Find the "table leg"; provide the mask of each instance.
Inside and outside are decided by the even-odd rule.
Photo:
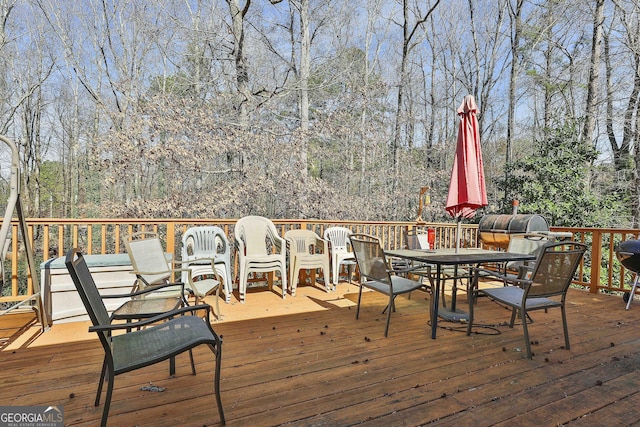
[[[453,279],[452,295],[450,305],[450,309],[443,307],[438,307],[438,311],[437,315],[447,321],[454,322],[463,322],[467,321],[468,314],[461,310],[456,308],[457,298],[457,286],[458,280],[463,279],[457,275],[459,275],[459,264],[454,264]]]
[[[454,267],[454,277],[452,289],[451,308],[451,312],[456,313],[457,288],[458,278],[458,267],[457,263]]]
[[[431,335],[432,339],[436,339],[437,327],[438,316],[439,302],[439,295],[441,283],[441,266],[439,263],[436,268],[436,284],[435,289],[432,289],[432,299],[431,322]]]
[[[467,331],[466,335],[469,336],[471,335],[473,323],[474,313],[474,303],[477,296],[479,273],[478,269],[476,268],[471,282],[469,288],[468,300],[469,308],[469,320],[467,326]]]

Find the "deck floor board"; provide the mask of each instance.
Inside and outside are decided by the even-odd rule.
[[[266,291],[250,293],[251,305],[221,304],[225,320],[213,324],[217,332],[223,336],[222,396],[228,426],[314,425],[342,426],[359,424],[371,426],[410,425],[550,425],[630,425],[640,420],[640,328],[640,305],[635,304],[627,311],[620,297],[570,290],[568,312],[571,349],[565,351],[559,310],[531,313],[534,323],[529,326],[535,359],[526,360],[521,325],[508,328],[509,311],[483,298],[476,305],[476,320],[487,327],[477,327],[469,338],[459,324],[441,323],[437,340],[431,340],[428,322],[428,301],[424,293],[414,293],[411,299],[399,297],[387,339],[383,337],[385,297],[365,292],[359,320],[355,320],[355,285],[349,285],[348,292],[324,294],[322,290],[299,287],[297,297],[288,296],[284,303],[278,294]],[[4,405],[63,405],[66,425],[91,426],[98,424],[103,408],[93,406],[103,353],[95,336],[79,328],[65,334],[70,325],[54,325],[53,329],[21,345],[18,335],[32,335],[27,314],[0,316],[4,344],[0,352],[0,402]],[[214,366],[210,351],[204,346],[195,350],[197,376],[190,375],[187,355],[178,356],[177,376],[169,379],[167,362],[116,377],[109,422],[114,426],[219,425],[212,382]],[[167,389],[158,394],[140,389],[149,383]]]

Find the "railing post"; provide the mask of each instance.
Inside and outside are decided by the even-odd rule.
[[[602,234],[601,230],[597,229],[592,229],[591,256],[590,289],[590,293],[598,293],[599,284],[600,278],[601,267],[602,251]]]
[[[176,252],[175,241],[175,222],[171,221],[167,221],[167,228],[166,247],[167,245],[166,251],[170,253],[175,257]]]

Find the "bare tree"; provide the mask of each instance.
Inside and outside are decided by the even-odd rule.
[[[236,79],[237,89],[239,97],[238,103],[239,121],[241,127],[246,128],[249,120],[248,113],[248,103],[251,102],[252,96],[249,89],[249,77],[244,50],[245,44],[245,34],[244,23],[245,17],[251,5],[251,0],[245,0],[244,6],[240,4],[239,0],[227,0],[230,10],[232,24],[231,29],[233,37],[233,56],[235,63]]]
[[[55,65],[51,57],[45,54],[46,48],[46,34],[43,30],[41,22],[37,19],[20,22],[21,17],[16,14],[16,1],[0,1],[0,8],[0,99],[0,133],[9,134],[19,147],[22,173],[21,194],[24,199],[26,215],[40,215],[40,168],[51,141],[42,130],[48,128],[46,110],[50,97],[50,91],[43,87],[50,76]]]
[[[601,65],[601,45],[603,29],[605,0],[597,0],[594,11],[592,43],[591,46],[591,63],[588,80],[587,95],[585,114],[585,120],[582,138],[585,144],[591,144],[596,122],[596,111],[598,100],[596,95],[598,91],[599,76],[599,72]]]
[[[607,90],[607,102],[606,125],[609,143],[614,159],[614,163],[617,173],[624,176],[631,168],[632,178],[629,190],[632,200],[632,215],[634,227],[640,223],[640,81],[640,5],[634,1],[614,0],[615,9],[619,17],[620,26],[624,31],[619,42],[630,65],[627,72],[618,73],[612,61],[613,54],[611,47],[611,35],[608,31],[605,40],[605,55]],[[621,79],[620,88],[628,88],[627,100],[622,113],[622,135],[619,142],[614,121],[616,114],[614,108],[616,95],[620,97],[619,90],[614,90],[613,78]],[[613,28],[615,20],[610,24]]]
[[[300,0],[298,1],[290,0],[295,9],[297,9],[299,15],[300,31],[300,62],[299,66],[298,91],[299,118],[300,122],[297,139],[300,145],[300,156],[297,169],[299,179],[304,183],[307,183],[308,153],[309,111],[309,83],[311,68],[311,42],[309,8],[309,0]],[[308,210],[307,206],[308,202],[307,195],[303,192],[299,195],[300,209],[297,216],[303,217]]]
[[[516,94],[517,82],[520,71],[521,61],[520,46],[520,42],[522,30],[522,13],[524,0],[515,0],[515,5],[510,0],[508,4],[508,9],[511,20],[511,62],[509,83],[508,106],[508,111],[506,135],[505,165],[510,165],[512,157],[512,148],[515,129]],[[509,180],[508,167],[505,167],[505,182]],[[509,195],[505,193],[505,202]]]
[[[395,189],[398,184],[399,175],[398,164],[399,148],[401,145],[402,126],[407,118],[404,105],[405,92],[408,88],[409,78],[409,56],[411,52],[417,44],[414,39],[416,33],[429,18],[440,2],[440,0],[435,0],[434,2],[427,5],[427,12],[422,12],[419,7],[416,13],[416,19],[412,21],[409,0],[403,0],[402,9],[403,18],[401,23],[403,35],[401,57],[399,74],[400,78],[397,91],[396,114],[394,134],[391,146],[391,154],[393,175],[392,182],[392,188]]]
[[[605,123],[617,170],[629,174],[635,166],[638,118],[637,2],[629,0],[599,1],[591,9],[573,0],[476,2],[468,0],[439,1],[289,0],[250,1],[157,0],[58,2],[51,0],[24,2],[0,0],[0,66],[0,127],[20,138],[30,163],[29,183],[43,183],[37,167],[54,159],[61,174],[68,209],[60,211],[62,215],[93,214],[99,210],[127,215],[238,215],[250,212],[276,216],[316,216],[385,219],[414,217],[417,188],[432,183],[433,219],[445,217],[438,203],[446,188],[456,124],[455,108],[466,93],[476,95],[481,111],[483,148],[494,155],[485,155],[490,198],[495,202],[504,165],[529,152],[535,138],[553,118],[593,117],[580,132],[599,143],[598,126]],[[603,88],[589,85],[588,70],[603,60],[607,75],[607,122],[596,101],[605,97]],[[592,53],[594,13],[602,3],[604,48],[601,61]],[[217,198],[201,204],[197,194],[215,187]],[[19,37],[28,31],[31,45]]]

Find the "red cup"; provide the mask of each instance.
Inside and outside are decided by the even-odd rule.
[[[427,234],[429,246],[429,249],[434,249],[435,245],[435,237],[436,239],[435,232],[436,230],[433,228],[428,228],[427,230]]]

